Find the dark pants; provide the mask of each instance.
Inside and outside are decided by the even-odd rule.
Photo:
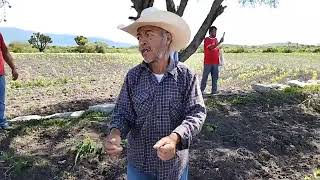
[[[5,92],[6,90],[5,85],[6,87],[5,77],[6,76],[2,75],[0,77],[0,128],[6,126],[7,122],[5,114]]]
[[[158,179],[154,176],[149,174],[144,173],[140,171],[130,164],[128,164],[127,169],[127,176],[128,180],[155,180]],[[179,179],[182,180],[188,180],[188,167],[186,167],[183,173],[181,178]]]
[[[201,87],[201,92],[205,92],[203,91],[205,90],[208,77],[208,76],[211,72],[212,85],[212,88],[211,93],[213,94],[217,92],[217,84],[219,76],[219,65],[204,64],[203,75],[202,74]]]

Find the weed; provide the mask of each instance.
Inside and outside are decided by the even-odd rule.
[[[320,169],[319,168],[314,170],[312,175],[305,176],[304,179],[305,180],[320,180]]]
[[[101,155],[102,153],[102,147],[98,147],[98,146],[90,137],[86,137],[80,144],[78,144],[76,148],[77,150],[76,156],[74,160],[74,165],[76,165],[79,160],[83,158],[87,158],[87,157],[91,156],[93,157],[97,155]]]

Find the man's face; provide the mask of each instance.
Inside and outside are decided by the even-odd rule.
[[[171,34],[170,34],[166,31],[158,27],[152,26],[142,26],[144,27],[140,27],[137,31],[137,38],[139,42],[139,50],[142,55],[146,63],[151,63],[163,58],[168,51],[169,51],[169,47],[171,42]]]
[[[210,32],[210,36],[212,37],[216,37],[216,31],[218,30],[214,29]]]

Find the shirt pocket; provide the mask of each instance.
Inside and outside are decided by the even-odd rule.
[[[150,94],[145,92],[140,92],[135,94],[134,94],[132,98],[133,102],[133,107],[137,115],[137,119],[142,119],[146,117],[150,112],[152,104],[151,100],[150,99]]]

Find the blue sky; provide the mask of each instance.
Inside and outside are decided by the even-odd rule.
[[[129,7],[133,4],[129,0],[55,0],[9,0],[13,7],[7,10],[7,23],[1,22],[0,26],[10,27],[14,27],[46,33],[73,34],[78,35],[102,37],[115,41],[135,44],[136,40],[129,35],[117,29],[118,24],[129,24],[128,16],[133,16],[137,13]],[[273,9],[265,6],[253,8],[248,7],[244,8],[239,5],[236,0],[226,0],[223,4],[228,6],[224,13],[214,23],[218,28],[218,38],[225,31],[225,43],[236,44],[246,44],[250,45],[281,42],[290,42],[310,44],[320,44],[320,26],[318,22],[320,18],[320,0],[280,0],[279,8]],[[188,4],[183,17],[189,24],[193,35],[195,34],[206,16],[211,6],[213,0],[189,0]],[[165,9],[164,0],[155,0],[154,6],[160,9]]]

